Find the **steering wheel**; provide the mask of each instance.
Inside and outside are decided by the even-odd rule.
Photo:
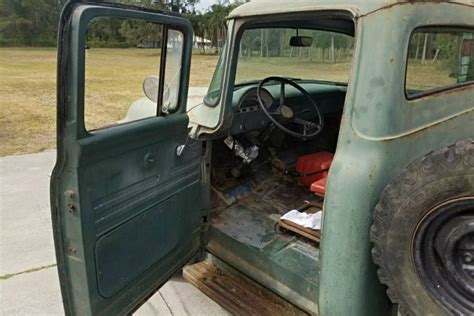
[[[309,93],[298,84],[292,80],[286,78],[273,76],[275,77],[267,77],[261,81],[257,88],[257,97],[260,107],[273,124],[286,133],[292,136],[299,138],[306,139],[315,137],[322,131],[324,124],[324,120],[317,105]],[[292,108],[285,104],[285,85],[287,84],[297,89],[310,103],[316,111],[317,117],[317,122],[312,122],[297,116],[297,115],[303,112],[295,113]],[[262,88],[268,82],[281,82],[280,92],[280,96],[278,108],[274,111],[270,111],[266,106],[261,96]],[[291,123],[302,126],[303,130],[302,132],[296,131],[285,126],[285,125]]]

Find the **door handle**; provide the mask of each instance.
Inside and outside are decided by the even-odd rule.
[[[156,160],[154,155],[150,153],[149,153],[145,155],[144,162],[144,166],[147,168],[152,167],[150,166],[154,165]]]

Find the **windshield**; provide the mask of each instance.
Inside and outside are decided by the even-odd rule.
[[[295,79],[325,81],[344,83],[348,82],[351,66],[353,47],[353,37],[339,33],[319,30],[288,28],[253,28],[244,31],[239,46],[235,85],[256,82],[270,76],[281,76]],[[206,100],[207,104],[215,104],[219,99],[223,69],[223,57],[221,56],[212,80]],[[298,47],[290,45],[290,39],[297,35],[301,37],[311,37],[313,42],[307,42],[306,47]]]

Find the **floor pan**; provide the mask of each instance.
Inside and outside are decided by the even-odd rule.
[[[223,208],[211,216],[211,222],[209,234],[208,250],[215,256],[306,311],[313,313],[317,312],[317,306],[319,274],[319,251],[318,244],[305,238],[292,234],[277,232],[276,225],[281,215],[287,211],[300,206],[308,199],[315,199],[303,188],[298,186],[290,187],[284,184],[274,183],[270,185],[266,183],[260,186],[267,190],[258,192],[259,186],[253,186],[253,191],[247,194],[244,198],[240,197],[237,202]]]

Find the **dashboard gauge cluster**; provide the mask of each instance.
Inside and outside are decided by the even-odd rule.
[[[257,89],[255,88],[248,91],[242,98],[237,108],[237,112],[240,113],[252,112],[261,110],[257,96]],[[270,93],[265,89],[261,89],[262,99],[267,109],[269,109],[274,103],[274,99]]]

